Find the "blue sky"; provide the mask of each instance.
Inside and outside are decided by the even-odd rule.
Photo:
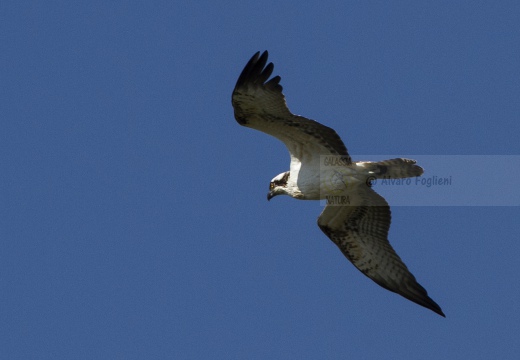
[[[501,207],[492,194],[518,199],[520,88],[520,4],[515,1],[347,1],[133,2],[7,1],[0,3],[0,331],[0,358],[8,359],[172,359],[288,358],[513,359],[520,352],[519,203]],[[288,169],[289,159],[283,144],[264,134],[240,126],[234,121],[230,98],[236,79],[253,52],[268,49],[291,110],[337,129],[355,161],[361,153],[382,160],[387,154],[424,156],[421,165],[428,171],[451,172],[449,156],[483,156],[464,179],[467,203],[414,203],[417,189],[400,188],[397,201],[391,186],[381,190],[392,206],[391,243],[423,286],[446,313],[446,319],[379,287],[357,271],[315,225],[322,205],[280,197],[266,202],[269,179]],[[509,155],[509,163],[488,155]]]

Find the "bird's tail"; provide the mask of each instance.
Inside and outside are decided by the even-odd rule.
[[[421,167],[417,165],[415,160],[400,158],[391,159],[377,162],[356,162],[356,166],[361,166],[368,170],[369,174],[377,179],[395,179],[413,177],[422,175],[424,171]]]

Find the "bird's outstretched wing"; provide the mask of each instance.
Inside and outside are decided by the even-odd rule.
[[[318,225],[321,229],[339,248],[348,259],[364,274],[381,286],[431,310],[440,315],[445,316],[438,304],[429,297],[426,290],[421,286],[391,246],[387,238],[391,220],[391,212],[386,200],[366,185],[359,185],[348,196],[349,205],[337,205],[330,203],[326,206],[318,219]]]
[[[344,160],[345,164],[350,164],[351,160],[343,142],[334,130],[315,121],[291,113],[287,107],[280,83],[281,78],[277,75],[269,80],[274,68],[272,63],[267,64],[268,52],[261,53],[257,52],[248,62],[239,77],[232,95],[232,103],[236,120],[241,125],[256,129],[273,136],[284,142],[291,155],[292,161],[296,159],[302,162],[306,161],[311,162],[319,161],[319,155],[341,155]]]

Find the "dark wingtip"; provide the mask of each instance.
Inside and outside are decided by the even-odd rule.
[[[441,308],[434,302],[434,304],[437,306],[434,308],[429,308],[433,311],[443,317],[446,318],[446,316],[443,312]]]
[[[435,301],[428,296],[426,291],[421,285],[421,287],[424,291],[424,297],[421,299],[414,298],[410,297],[409,299],[418,304],[436,313],[441,316],[446,317],[441,308]],[[408,296],[404,295],[402,295],[406,297]]]
[[[413,283],[411,284],[411,288],[409,288],[404,291],[401,289],[393,288],[389,286],[384,282],[379,281],[375,279],[370,278],[375,282],[382,287],[404,297],[405,298],[415,303],[436,313],[441,316],[446,317],[441,308],[433,299],[428,296],[426,289],[416,282],[415,278],[413,278]]]
[[[429,297],[425,289],[421,287],[424,291],[424,297],[423,301],[418,301],[412,300],[414,301],[420,305],[421,305],[444,317],[446,317],[441,308],[433,299]]]
[[[279,83],[281,79],[280,76],[276,76],[269,80],[267,79],[272,75],[274,68],[273,62],[267,63],[269,54],[267,50],[262,53],[259,51],[252,56],[242,71],[236,83],[235,90],[248,84],[253,84],[263,86],[272,91],[282,92],[283,88]]]
[[[428,306],[423,305],[432,311],[445,318],[446,318],[446,316],[443,312],[439,305],[437,304],[430,298],[429,300],[431,300],[431,303],[428,304]]]
[[[428,296],[426,294],[426,299],[424,302],[411,299],[411,300],[424,307],[429,309],[434,312],[443,317],[446,318],[446,316],[443,312],[439,305],[432,299]]]
[[[248,79],[256,77],[260,75],[267,61],[268,56],[268,52],[267,50],[260,54],[260,51],[256,52],[250,59],[242,71],[236,83],[235,89],[245,84],[248,80]]]

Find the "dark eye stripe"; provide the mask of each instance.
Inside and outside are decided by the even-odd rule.
[[[270,183],[270,190],[271,190],[276,186],[285,186],[287,183],[290,173],[291,172],[286,172],[280,180],[275,180]]]

